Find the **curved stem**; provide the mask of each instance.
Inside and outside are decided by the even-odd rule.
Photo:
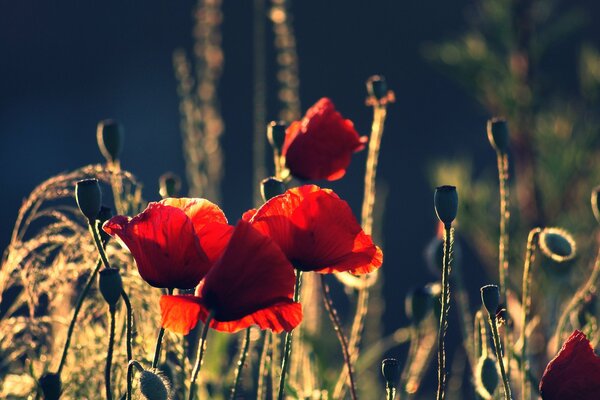
[[[115,334],[115,317],[116,307],[109,307],[110,321],[109,340],[107,354],[106,358],[105,373],[105,380],[106,400],[112,400],[111,381],[111,376],[112,360],[114,344]]]
[[[329,288],[325,281],[324,276],[321,274],[321,282],[322,294],[325,306],[333,325],[342,349],[343,356],[347,369],[349,380],[350,393],[353,400],[357,399],[354,377],[353,376],[352,365],[349,354],[347,341],[343,332],[341,323],[339,319],[331,298],[329,294]]]
[[[99,233],[100,225],[99,219],[94,221],[89,221],[89,229],[91,233],[98,252],[103,264],[106,269],[111,269],[111,267],[107,257],[106,253],[102,244],[102,241]]]
[[[405,363],[401,374],[400,385],[400,389],[401,393],[409,395],[406,389],[407,382],[410,374],[411,367],[418,351],[419,345],[419,330],[418,326],[412,325],[410,328],[410,344],[409,349]]]
[[[129,360],[127,372],[128,381],[127,382],[127,395],[126,399],[128,400],[132,400],[132,386],[131,382],[133,377],[134,370],[132,369],[136,368],[139,372],[143,372],[145,370],[144,369],[138,361],[134,360]]]
[[[511,400],[512,396],[508,377],[504,366],[502,346],[499,335],[496,321],[495,316],[489,315],[489,322],[491,326],[496,354],[497,359],[500,367],[504,388],[505,400]],[[525,399],[528,397],[523,397],[521,398]]]
[[[163,338],[164,336],[165,330],[162,326],[159,330],[155,347],[155,350],[152,364],[152,368],[157,368],[160,357],[161,350]],[[174,290],[171,288],[167,289],[168,295],[172,295]]]
[[[281,372],[279,385],[278,400],[283,400],[285,392],[285,380],[292,348],[292,338],[293,330],[286,333],[284,349],[283,355],[282,362]],[[302,271],[296,269],[296,281],[294,293],[294,301],[297,302],[299,301],[300,290],[301,284]]]
[[[132,308],[130,300],[128,296],[124,290],[122,290],[121,295],[126,306],[127,317],[126,330],[126,341],[127,357],[128,363],[132,361],[133,357],[132,352],[132,335],[133,315]],[[127,376],[127,398],[131,400],[132,382],[132,376],[131,372],[128,367]]]
[[[438,379],[437,400],[443,400],[445,396],[446,377],[447,373],[446,368],[445,341],[445,336],[446,332],[450,297],[450,286],[449,277],[451,266],[452,249],[454,238],[454,230],[449,224],[444,231],[444,251],[442,275],[442,288],[441,311],[438,335]]]
[[[245,334],[242,345],[239,359],[237,367],[235,373],[234,383],[231,392],[230,399],[235,400],[237,392],[237,389],[241,380],[242,371],[245,364],[249,348],[250,342],[250,338],[251,328],[247,328]]]
[[[520,354],[521,362],[520,366],[521,374],[521,379],[522,397],[526,399],[529,392],[528,379],[529,365],[527,351],[527,336],[526,332],[531,303],[531,296],[530,292],[531,282],[531,275],[530,271],[535,258],[535,254],[537,247],[537,238],[542,229],[534,228],[529,233],[527,243],[523,273],[522,292],[522,315],[520,339],[522,345]]]
[[[206,339],[208,332],[210,324],[214,316],[214,312],[211,311],[207,318],[203,328],[200,340],[198,344],[197,354],[195,364],[192,373],[190,383],[190,390],[188,400],[193,400],[196,386],[196,381],[201,368],[204,354],[206,347]]]
[[[61,376],[60,375],[65,364],[73,332],[74,332],[75,325],[84,300],[90,288],[95,280],[97,274],[99,270],[102,265],[101,259],[98,259],[96,265],[91,274],[88,278],[84,287],[77,300],[71,321],[68,328],[67,335],[59,365],[57,372],[57,375]]]

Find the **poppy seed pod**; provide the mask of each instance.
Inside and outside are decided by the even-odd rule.
[[[449,186],[441,186],[436,188],[434,196],[434,203],[436,214],[439,220],[444,223],[445,227],[450,227],[450,226],[456,217],[458,209],[458,198],[457,191],[455,186]]]
[[[111,208],[103,205],[100,210],[96,218],[99,221],[100,227],[107,221],[111,219],[114,215],[114,214]],[[100,236],[103,242],[107,243],[111,236],[102,229],[99,229]]]
[[[386,386],[391,387],[395,387],[399,384],[401,372],[400,369],[400,365],[398,360],[393,358],[383,359],[381,366],[382,374],[386,382]]]
[[[507,152],[509,143],[509,133],[508,124],[506,120],[502,118],[493,118],[487,121],[487,131],[488,139],[493,148],[498,152],[504,154]]]
[[[264,202],[266,202],[272,198],[279,195],[285,193],[286,189],[285,184],[280,180],[274,177],[269,177],[261,181],[261,189],[260,187],[262,197]]]
[[[108,162],[114,162],[118,160],[123,148],[124,136],[124,131],[122,126],[117,122],[110,119],[99,121],[97,128],[97,141],[101,152]]]
[[[139,379],[139,387],[144,399],[151,400],[169,400],[169,391],[170,387],[169,383],[162,374],[153,372],[148,370],[145,370],[141,372]]]
[[[433,303],[433,297],[431,291],[426,286],[412,290],[407,296],[405,302],[405,310],[407,315],[416,326],[425,319],[425,318],[432,309]]]
[[[476,366],[475,377],[475,384],[477,392],[485,399],[491,399],[499,383],[500,379],[498,371],[498,365],[495,360],[487,356],[482,356],[479,360]]]
[[[387,83],[385,77],[378,75],[373,75],[366,81],[367,91],[370,96],[374,97],[379,100],[380,100],[386,97],[388,93],[388,88]]]
[[[591,200],[592,210],[595,217],[599,224],[600,222],[600,186],[597,186],[592,192],[591,196]]]
[[[58,400],[60,397],[62,389],[61,380],[59,375],[54,373],[46,373],[40,378],[39,383],[43,393],[44,400]]]
[[[267,129],[267,135],[269,142],[274,150],[281,152],[285,139],[287,126],[284,122],[280,121],[273,121],[268,124]]]
[[[545,228],[540,232],[539,241],[540,249],[544,255],[557,262],[562,262],[570,260],[574,258],[576,254],[576,244],[572,236],[566,231],[560,228]]]
[[[90,222],[96,219],[101,209],[102,195],[100,187],[97,179],[86,179],[86,180],[77,181],[75,191],[76,201],[81,212],[87,217]]]
[[[496,285],[486,285],[480,288],[482,302],[484,306],[490,315],[490,317],[495,316],[497,310],[500,303],[500,298],[499,287]]]
[[[99,288],[102,295],[107,303],[108,303],[109,307],[114,308],[120,299],[123,288],[122,280],[118,269],[105,269],[99,272]]]
[[[181,179],[175,174],[171,172],[167,172],[162,175],[159,179],[159,193],[163,199],[170,197],[177,197],[181,189]]]

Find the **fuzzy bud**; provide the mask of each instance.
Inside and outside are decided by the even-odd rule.
[[[269,177],[261,181],[261,194],[264,202],[265,202],[276,196],[283,194],[286,190],[285,184],[280,180],[274,177]]]
[[[170,197],[177,197],[181,189],[181,180],[176,174],[169,172],[162,174],[159,180],[159,193],[163,199]]]
[[[99,121],[97,128],[97,141],[101,152],[108,162],[114,162],[118,160],[123,148],[124,136],[124,131],[122,126],[117,122],[110,119]]]
[[[386,382],[387,387],[395,388],[399,384],[401,372],[400,369],[400,365],[398,360],[393,358],[383,359],[381,366],[382,374]]]
[[[436,214],[439,220],[444,223],[445,227],[450,227],[456,217],[458,209],[458,198],[457,191],[455,186],[441,186],[436,188],[434,196],[434,203]]]
[[[119,300],[120,299],[123,288],[122,280],[118,269],[103,269],[99,274],[99,288],[102,295],[108,304],[111,309],[115,307]]]
[[[286,135],[286,131],[287,127],[285,123],[280,121],[273,121],[268,124],[267,129],[267,135],[269,142],[274,150],[276,150],[281,153],[284,143]]]
[[[366,83],[368,95],[374,97],[378,100],[380,100],[386,97],[388,93],[388,88],[387,83],[385,77],[378,75],[373,75],[368,79]]]
[[[500,381],[497,364],[495,360],[486,356],[482,356],[479,360],[476,366],[475,377],[475,385],[478,393],[485,399],[491,399]]]
[[[151,400],[169,400],[169,385],[165,378],[159,374],[153,372],[148,370],[145,370],[140,373],[139,384],[140,391],[144,399]]]
[[[88,221],[94,221],[98,215],[101,209],[102,195],[100,187],[97,179],[86,179],[86,180],[77,181],[75,191],[76,201],[80,210],[88,219]]]
[[[43,393],[44,400],[58,400],[60,397],[62,389],[61,380],[59,375],[54,373],[46,373],[40,378],[39,383]]]
[[[487,121],[487,131],[488,139],[493,148],[498,152],[504,154],[507,152],[509,143],[509,133],[508,124],[506,120],[501,118],[494,118]]]
[[[490,317],[495,317],[498,307],[500,303],[500,296],[499,287],[496,285],[487,285],[480,288],[481,296],[482,302],[484,306],[490,315]]]

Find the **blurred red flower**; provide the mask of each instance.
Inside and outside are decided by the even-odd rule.
[[[115,216],[105,223],[103,228],[108,234],[118,236],[131,252],[136,262],[140,274],[144,280],[154,287],[189,289],[196,287],[222,252],[229,239],[233,228],[227,224],[227,218],[218,206],[205,199],[176,198],[168,198],[158,202],[150,203],[144,211],[135,217]]]
[[[282,152],[286,159],[286,164],[292,175],[300,179],[313,180],[326,179],[332,181],[343,177],[349,164],[353,153],[363,149],[368,140],[366,136],[359,137],[351,120],[343,118],[340,113],[336,111],[333,103],[327,98],[322,98],[308,110],[302,120],[292,122],[287,130]]]
[[[255,228],[272,238],[280,247],[296,269],[304,271],[315,271],[320,273],[349,272],[356,274],[369,273],[381,266],[383,257],[381,249],[374,244],[370,236],[364,233],[348,204],[329,189],[322,189],[314,185],[307,185],[291,189],[269,200],[257,211],[249,211],[244,214],[244,219],[249,220]]]
[[[557,355],[547,366],[542,377],[539,388],[543,399],[548,400],[568,399],[589,400],[600,399],[600,358],[595,353],[589,341],[583,333],[577,330],[570,335]]]
[[[272,239],[260,233],[245,221],[239,221],[224,252],[197,288],[195,296],[190,295],[162,296],[160,302],[163,327],[177,333],[186,334],[195,327],[200,319],[205,323],[210,312],[215,313],[209,327],[226,332],[235,332],[256,324],[262,329],[270,329],[276,332],[291,331],[302,321],[302,309],[300,304],[293,301],[295,278],[294,270],[286,257]]]

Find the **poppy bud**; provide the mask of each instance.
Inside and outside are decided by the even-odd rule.
[[[60,397],[62,389],[61,380],[59,375],[54,373],[46,373],[40,378],[39,383],[43,393],[44,400],[58,400]]]
[[[276,196],[283,194],[286,190],[285,184],[280,180],[274,177],[269,177],[261,181],[261,193],[262,197],[265,202]]]
[[[508,124],[506,120],[501,118],[493,118],[487,121],[487,131],[488,139],[493,148],[498,152],[503,154],[507,152],[509,143],[509,133]]]
[[[99,122],[97,126],[97,139],[100,150],[105,158],[110,162],[114,162],[118,160],[122,150],[124,138],[124,131],[121,125],[117,122],[111,119],[107,119]]]
[[[379,100],[380,100],[386,97],[388,93],[388,89],[386,81],[384,76],[379,75],[373,75],[368,79],[366,83],[368,95],[374,97]]]
[[[139,387],[144,399],[151,400],[169,400],[169,394],[170,384],[162,374],[153,372],[149,370],[145,370],[141,372],[139,380]]]
[[[99,274],[99,288],[102,295],[109,306],[112,310],[114,308],[120,299],[123,288],[122,280],[118,269],[114,269],[103,269]]]
[[[75,194],[77,203],[80,210],[88,219],[88,221],[94,221],[100,212],[101,207],[102,195],[99,184],[97,179],[87,179],[76,182]]]
[[[496,361],[488,356],[482,356],[477,363],[475,373],[475,384],[477,392],[485,399],[491,399],[498,385],[500,380]]]
[[[484,306],[490,315],[490,317],[495,317],[498,307],[500,303],[500,298],[499,287],[496,285],[487,285],[480,288],[481,296],[482,302]]]
[[[591,198],[592,210],[595,217],[599,224],[600,222],[600,186],[598,186],[592,191]]]
[[[159,179],[159,193],[162,198],[174,197],[178,196],[181,189],[181,179],[175,174],[171,172],[167,172],[162,175]]]
[[[287,127],[285,123],[281,121],[273,121],[268,124],[267,129],[267,135],[269,142],[274,150],[281,152],[283,147],[286,135],[286,131]]]
[[[103,205],[104,206],[101,206],[100,210],[96,218],[99,222],[100,226],[104,225],[103,224],[114,216],[114,214],[111,208]],[[99,229],[100,236],[103,242],[107,243],[111,236],[102,229]]]
[[[540,249],[544,255],[557,262],[562,262],[567,261],[575,257],[576,251],[576,244],[572,236],[565,230],[558,228],[545,228],[540,232],[539,241]]]
[[[386,386],[394,388],[399,384],[401,371],[400,370],[400,365],[398,360],[393,358],[383,359],[381,369],[382,367],[382,374],[386,382]]]
[[[405,302],[405,310],[407,315],[413,322],[416,325],[423,321],[432,308],[433,304],[433,297],[431,292],[426,286],[412,290],[407,296]]]
[[[437,217],[444,223],[445,227],[450,227],[450,226],[456,217],[458,208],[458,198],[457,191],[455,186],[441,186],[436,188],[434,196],[434,204]]]

